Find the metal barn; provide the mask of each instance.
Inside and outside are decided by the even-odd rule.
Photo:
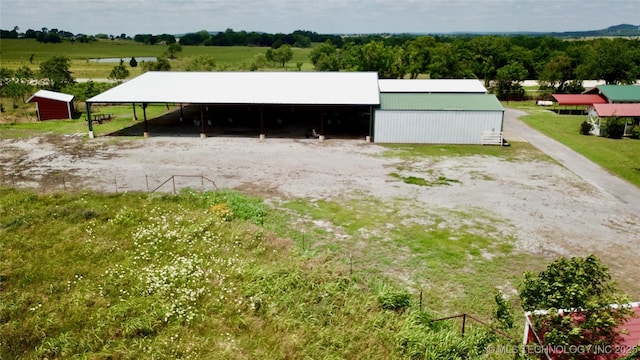
[[[496,97],[488,94],[408,93],[383,93],[380,98],[381,102],[379,108],[375,110],[373,138],[376,143],[429,143],[452,144],[482,144],[482,138],[484,133],[500,133],[503,127],[504,109]]]

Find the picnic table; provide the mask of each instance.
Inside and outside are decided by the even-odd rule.
[[[113,118],[113,114],[94,114],[92,118],[94,118],[92,119],[100,124],[101,124],[104,122],[111,120]]]

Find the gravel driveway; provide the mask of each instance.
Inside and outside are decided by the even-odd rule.
[[[504,123],[508,141],[529,141],[556,159],[559,163],[542,160],[511,160],[481,156],[428,159],[408,163],[405,159],[383,156],[386,147],[354,140],[327,140],[265,139],[234,137],[156,137],[128,140],[103,137],[91,140],[76,136],[0,140],[0,161],[3,185],[55,189],[91,189],[110,192],[154,189],[173,175],[202,175],[214,181],[218,188],[235,188],[273,199],[294,198],[341,198],[355,196],[371,196],[386,200],[404,199],[408,208],[419,208],[431,211],[446,210],[481,213],[499,220],[504,234],[516,238],[516,249],[550,258],[594,253],[609,265],[620,284],[635,284],[640,275],[637,260],[640,256],[640,189],[627,184],[529,128],[516,119],[521,113],[508,109]],[[423,177],[442,176],[459,181],[446,186],[419,186],[407,184],[389,174]],[[176,186],[211,187],[210,183],[199,178],[176,178]],[[634,285],[625,287],[636,299],[640,299],[640,290]],[[169,181],[159,191],[172,191],[173,182]]]

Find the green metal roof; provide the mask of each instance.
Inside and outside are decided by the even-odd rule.
[[[596,87],[609,101],[616,102],[640,102],[640,86],[636,85],[600,85]]]
[[[414,93],[384,93],[379,96],[381,101],[380,106],[380,110],[414,110],[439,111],[446,110],[469,111],[504,111],[504,109],[496,97],[490,94],[436,94]]]

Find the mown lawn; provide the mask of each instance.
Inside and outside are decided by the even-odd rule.
[[[612,139],[601,137],[580,135],[579,131],[581,123],[587,119],[587,115],[559,115],[553,112],[536,108],[529,103],[520,103],[510,102],[508,106],[521,109],[529,113],[521,118],[524,122],[548,136],[566,145],[602,167],[635,185],[640,188],[640,140],[627,138],[619,139]]]

